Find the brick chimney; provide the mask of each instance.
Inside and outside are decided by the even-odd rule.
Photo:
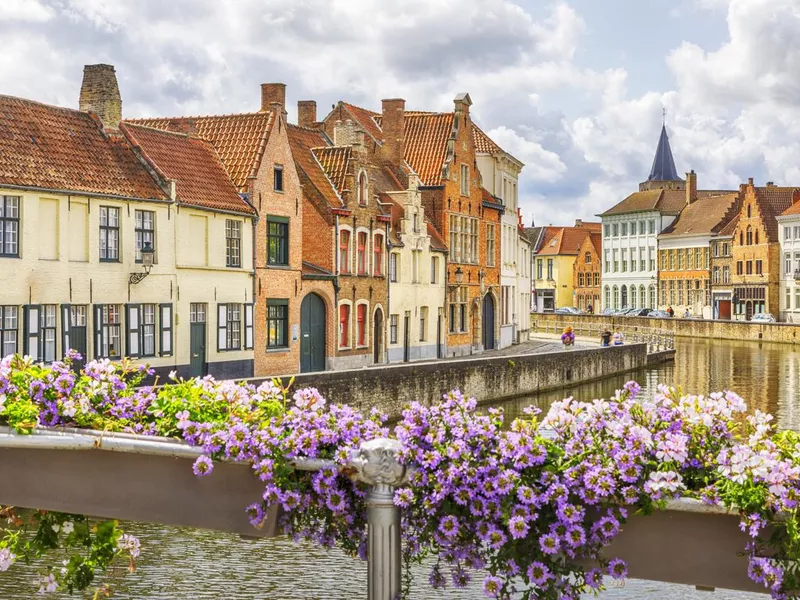
[[[121,99],[114,67],[113,65],[97,64],[85,66],[79,100],[79,110],[96,114],[106,129],[117,130],[121,119]]]
[[[686,202],[687,206],[694,202],[697,198],[697,176],[693,169],[692,171],[686,173]]]
[[[263,83],[261,86],[261,112],[266,112],[271,110],[271,105],[275,103],[280,104],[282,112],[285,112],[285,99],[286,85],[282,83]]]
[[[384,99],[382,102],[382,121],[381,125],[384,138],[384,143],[383,150],[385,159],[395,166],[400,166],[404,160],[405,150],[405,99]]]
[[[575,227],[578,228],[582,227],[583,225],[582,219],[576,219],[575,222]]]
[[[465,115],[469,115],[469,108],[472,104],[471,98],[468,93],[460,93],[455,97],[454,102],[455,111],[464,113]]]
[[[313,128],[316,122],[316,111],[317,109],[316,102],[312,100],[302,100],[297,102],[298,120],[298,125],[302,127]]]

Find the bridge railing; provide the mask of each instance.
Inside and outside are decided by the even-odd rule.
[[[595,338],[599,341],[604,331],[609,331],[612,335],[618,329],[623,334],[625,343],[646,343],[650,353],[675,349],[675,337],[673,333],[654,328],[639,326],[634,323],[622,325],[618,324],[612,327],[611,323],[598,320],[589,323],[585,322],[553,321],[537,321],[535,331],[551,334],[561,335],[567,326],[571,326],[576,336]]]

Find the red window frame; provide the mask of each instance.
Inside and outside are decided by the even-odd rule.
[[[378,276],[382,276],[382,260],[384,243],[383,242],[383,234],[375,234],[374,239],[374,244],[373,271],[374,275]]]
[[[359,304],[357,307],[357,346],[366,346],[366,313],[367,305],[363,304]]]
[[[366,249],[368,236],[366,232],[358,232],[357,237],[357,262],[358,274],[363,275],[367,274],[367,268]]]
[[[350,272],[349,265],[350,236],[350,232],[346,230],[342,230],[340,233],[340,263],[339,268],[340,272]]]
[[[339,347],[349,347],[349,330],[350,310],[350,306],[346,304],[341,304],[339,310]]]

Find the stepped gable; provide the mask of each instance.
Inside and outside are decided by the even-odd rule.
[[[318,209],[340,209],[344,207],[342,199],[333,183],[326,174],[324,169],[314,153],[314,149],[328,148],[330,144],[328,139],[323,132],[294,125],[287,123],[287,133],[294,161],[300,173],[306,196],[314,202]],[[324,215],[328,211],[323,211]]]
[[[0,184],[131,198],[165,200],[169,197],[138,158],[124,136],[106,134],[98,118],[88,113],[9,96],[0,95]]]
[[[768,238],[770,242],[779,242],[779,225],[775,217],[783,214],[797,203],[800,199],[800,188],[790,187],[780,187],[772,185],[764,187],[754,187],[755,195],[756,199],[761,211]]]
[[[123,122],[119,126],[133,146],[139,149],[144,158],[163,178],[176,181],[176,196],[179,203],[204,208],[252,214],[256,213],[253,207],[242,199],[210,142],[184,134],[175,133]]]

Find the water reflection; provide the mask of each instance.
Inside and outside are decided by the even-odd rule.
[[[117,600],[221,600],[225,599],[258,600],[352,600],[365,598],[366,564],[345,557],[337,550],[325,550],[309,545],[296,545],[287,540],[244,541],[235,536],[202,531],[131,523],[125,529],[141,537],[143,553],[139,571],[115,582]],[[584,399],[609,396],[631,378],[636,379],[648,394],[661,382],[683,386],[683,390],[698,393],[731,389],[743,396],[751,406],[774,413],[780,426],[800,430],[800,409],[797,405],[797,385],[800,378],[800,353],[789,346],[718,341],[679,341],[675,363],[585,385],[504,403],[508,418],[516,417],[524,407],[534,403],[544,409],[552,402],[569,395]],[[604,600],[674,598],[678,600],[761,600],[767,596],[724,591],[698,592],[691,587],[630,580],[624,587],[615,587],[600,595]],[[37,573],[37,564],[0,574],[0,599],[23,600],[35,597],[31,583]],[[427,585],[428,566],[414,568],[417,584],[411,597],[417,600],[477,600],[484,597],[477,582],[467,591],[451,590],[435,593]],[[69,595],[57,595],[58,600],[66,600]]]

